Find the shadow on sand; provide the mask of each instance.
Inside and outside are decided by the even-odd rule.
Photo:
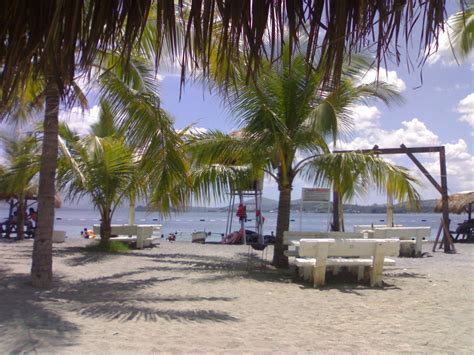
[[[52,308],[43,302],[43,298],[40,292],[29,284],[29,275],[10,275],[6,269],[0,269],[0,292],[2,300],[0,304],[0,352],[16,353],[35,352],[39,349],[44,352],[49,352],[59,348],[64,348],[74,344],[74,340],[79,331],[78,327],[65,319]]]
[[[2,297],[0,304],[0,352],[31,352],[35,351],[50,352],[73,345],[81,328],[65,319],[66,312],[72,312],[84,318],[123,322],[135,321],[156,322],[160,321],[195,322],[238,322],[239,319],[228,313],[220,311],[208,302],[234,302],[236,297],[189,295],[176,295],[170,296],[151,294],[145,290],[181,280],[190,284],[216,282],[227,279],[246,279],[260,282],[283,283],[295,283],[299,289],[318,291],[296,277],[296,273],[289,270],[277,270],[257,258],[251,261],[261,261],[258,268],[255,264],[250,268],[247,253],[236,254],[233,259],[214,255],[200,255],[189,253],[153,253],[139,251],[113,255],[104,253],[88,252],[81,248],[66,248],[55,250],[55,258],[73,267],[96,263],[112,258],[124,258],[123,262],[133,266],[135,257],[149,262],[149,266],[136,268],[130,271],[110,274],[106,276],[71,281],[56,275],[52,289],[39,291],[29,285],[29,276],[16,274],[6,268],[0,269],[0,293]],[[346,280],[330,277],[326,286],[317,290],[324,291],[333,289],[362,296],[369,287]],[[394,271],[392,277],[423,277],[416,274],[401,273]],[[378,291],[397,290],[397,286],[386,284]],[[166,271],[159,277],[149,277],[152,271]],[[23,258],[30,257],[21,250],[16,257]],[[202,307],[195,306],[202,301]],[[186,276],[193,271],[192,277]]]

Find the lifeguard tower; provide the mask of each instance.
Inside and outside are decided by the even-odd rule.
[[[263,225],[264,219],[261,212],[262,202],[263,179],[253,181],[247,188],[234,188],[229,191],[229,197],[230,195],[226,228],[226,236],[233,232],[236,221],[239,229],[244,233],[242,240],[242,244],[247,244],[247,237],[250,243],[264,243],[263,236]],[[248,236],[247,235],[247,231],[254,232]]]

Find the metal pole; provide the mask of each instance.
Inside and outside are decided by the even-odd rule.
[[[339,220],[339,196],[336,190],[337,189],[333,189],[333,225],[332,230],[337,231],[341,230],[340,229]]]
[[[303,204],[303,198],[301,198],[300,208],[299,215],[299,230],[302,231],[302,220]]]
[[[242,236],[243,240],[243,244],[245,245],[247,244],[246,241],[245,223],[245,218],[241,218],[240,221],[241,226],[241,230],[243,234]],[[239,191],[239,203],[242,204],[243,204],[243,196],[241,191]]]

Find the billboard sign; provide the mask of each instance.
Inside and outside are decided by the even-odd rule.
[[[302,202],[328,202],[330,199],[330,189],[326,188],[302,188]]]

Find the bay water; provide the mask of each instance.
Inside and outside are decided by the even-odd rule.
[[[165,238],[170,233],[176,234],[178,241],[191,241],[191,232],[200,231],[205,231],[211,234],[208,241],[221,241],[221,235],[225,233],[228,216],[227,212],[189,212],[174,214],[167,218],[162,218],[157,212],[140,212],[136,211],[136,224],[163,225],[160,232]],[[92,229],[93,225],[100,223],[100,217],[98,212],[92,209],[82,209],[62,208],[55,211],[55,230],[65,230],[68,238],[80,238],[80,232],[85,228]],[[405,214],[395,214],[395,224],[400,224],[404,226],[426,226],[431,227],[432,240],[436,235],[440,222],[441,214],[429,213],[409,213]],[[331,217],[329,214],[304,212],[301,217],[301,227],[303,231],[327,231]],[[374,224],[384,224],[386,220],[386,214],[354,214],[344,213],[346,231],[352,231],[354,225],[359,224],[369,225]],[[277,213],[264,212],[265,221],[263,228],[263,234],[268,235],[276,231],[276,223]],[[128,224],[128,209],[119,209],[115,212],[112,223],[117,224]],[[291,211],[290,230],[300,231],[300,215],[298,211]],[[457,215],[451,214],[451,229],[455,229],[458,223],[462,222],[467,217],[463,215]],[[249,214],[249,220],[246,225],[250,229],[255,228],[255,219]],[[233,216],[232,231],[240,228],[237,217]],[[0,219],[7,217],[8,209],[0,208]]]

